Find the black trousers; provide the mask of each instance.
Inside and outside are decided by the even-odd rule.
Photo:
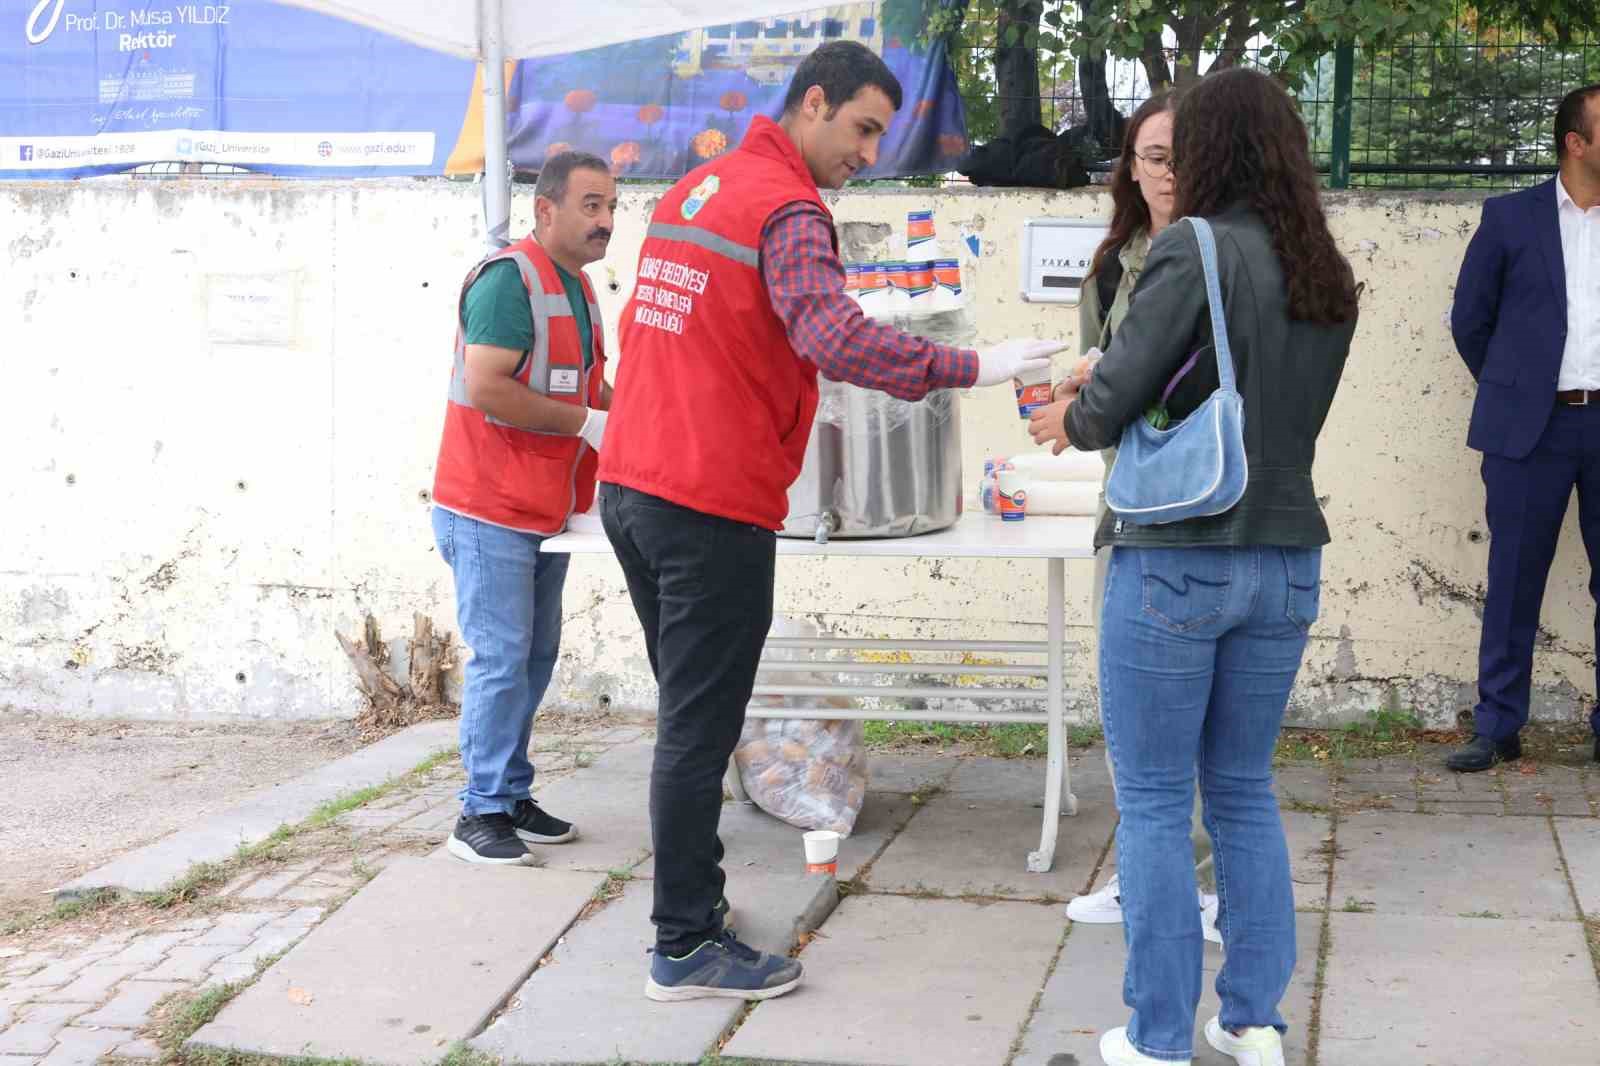
[[[714,910],[724,891],[723,848],[717,832],[722,808],[722,778],[741,733],[762,650],[772,620],[775,547],[773,531],[702,513],[626,487],[601,485],[601,511],[604,528],[624,572],[659,690],[658,721],[649,799],[655,867],[653,921],[657,929],[657,950],[680,956],[722,931]]]

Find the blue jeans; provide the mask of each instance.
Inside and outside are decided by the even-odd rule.
[[[569,563],[568,554],[539,554],[542,536],[510,530],[434,507],[432,523],[438,550],[453,572],[459,630],[472,655],[466,664],[459,741],[467,782],[460,794],[465,815],[512,811],[518,801],[529,798],[535,771],[528,754],[534,715],[547,690],[559,654],[562,592]]]
[[[1123,999],[1133,1012],[1127,1034],[1139,1052],[1158,1059],[1189,1060],[1201,983],[1203,945],[1190,840],[1190,810],[1198,773],[1206,828],[1212,839],[1225,961],[1216,981],[1224,1027],[1285,1026],[1278,1007],[1295,965],[1295,917],[1287,845],[1271,781],[1276,736],[1319,604],[1321,549],[1118,547],[1112,555],[1102,607],[1099,671],[1104,728],[1113,763],[1120,820],[1116,835],[1128,954]]]

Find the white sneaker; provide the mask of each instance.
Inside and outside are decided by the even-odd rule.
[[[1145,1055],[1137,1050],[1128,1039],[1125,1026],[1107,1031],[1102,1037],[1099,1046],[1100,1055],[1106,1066],[1190,1066],[1192,1059],[1176,1060],[1158,1059]]]
[[[1102,888],[1092,893],[1076,897],[1067,904],[1066,915],[1072,921],[1087,924],[1120,924],[1123,918],[1118,877],[1113,875]]]
[[[1233,1058],[1239,1066],[1285,1066],[1281,1036],[1274,1027],[1249,1027],[1237,1036],[1221,1026],[1219,1018],[1213,1017],[1205,1025],[1205,1035],[1208,1042],[1214,1049]]]
[[[1222,945],[1222,938],[1216,923],[1218,918],[1219,904],[1217,896],[1208,894],[1202,892],[1199,897],[1200,901],[1202,922],[1202,931],[1205,940],[1218,945]]]
[[[1120,924],[1123,920],[1118,878],[1114,875],[1102,888],[1093,893],[1076,897],[1067,904],[1066,916],[1072,921],[1085,924]],[[1217,896],[1201,893],[1198,898],[1201,909],[1203,935],[1206,940],[1220,945],[1223,941],[1216,925],[1218,903]]]

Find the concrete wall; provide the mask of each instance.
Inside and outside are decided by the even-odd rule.
[[[354,633],[370,611],[401,648],[416,610],[454,628],[448,573],[432,547],[426,498],[442,415],[456,286],[481,245],[477,187],[445,182],[319,183],[115,181],[0,185],[0,336],[5,388],[0,390],[0,703],[73,715],[311,717],[354,714],[360,700],[334,632]],[[1325,599],[1292,710],[1299,722],[1322,723],[1398,706],[1444,724],[1471,700],[1487,544],[1476,456],[1462,445],[1472,390],[1441,321],[1478,205],[1473,199],[1331,195],[1333,228],[1368,288],[1353,358],[1324,438],[1316,474],[1336,539],[1326,554]],[[780,564],[779,606],[845,635],[1043,637],[1042,567],[957,561],[920,563],[831,560]],[[941,233],[969,227],[986,240],[974,277],[983,336],[1073,334],[1074,311],[1022,303],[1016,295],[1018,227],[1031,215],[1100,215],[1108,205],[1098,194],[956,190],[853,193],[836,198],[836,213],[857,246],[886,241],[911,207],[936,206]],[[575,560],[565,600],[565,652],[555,694],[563,701],[652,706],[647,664],[620,576],[610,559]],[[1537,716],[1574,717],[1592,696],[1594,661],[1586,566],[1575,527],[1566,530],[1552,579],[1535,677]],[[972,394],[962,416],[968,482],[975,482],[982,456],[1029,446],[1007,389]],[[1069,576],[1071,706],[1081,717],[1094,715],[1086,566]],[[609,261],[625,294],[655,188],[628,188]],[[610,328],[622,302],[596,271]],[[529,227],[530,194],[517,193],[513,232]]]

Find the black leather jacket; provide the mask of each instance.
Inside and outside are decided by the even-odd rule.
[[[1214,232],[1227,327],[1244,405],[1244,438],[1249,469],[1248,486],[1239,504],[1224,514],[1163,525],[1139,526],[1108,512],[1096,532],[1096,546],[1320,546],[1331,540],[1312,481],[1315,446],[1340,381],[1356,325],[1355,321],[1329,326],[1289,319],[1285,280],[1266,225],[1249,207],[1240,205],[1209,219]],[[1194,411],[1218,386],[1203,268],[1192,226],[1179,220],[1155,239],[1126,314],[1092,379],[1066,411],[1065,427],[1071,443],[1081,450],[1098,450],[1118,443],[1124,428],[1158,400],[1169,379],[1198,348],[1208,349],[1173,392],[1167,407],[1174,423]]]

